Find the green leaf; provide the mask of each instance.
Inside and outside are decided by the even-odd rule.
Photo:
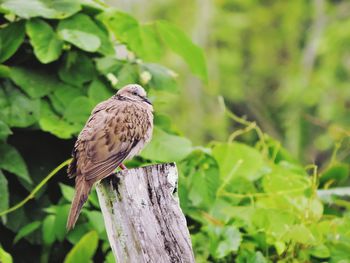
[[[124,64],[117,74],[117,78],[118,82],[114,87],[118,89],[123,87],[126,85],[133,83],[137,83],[138,81],[139,76],[138,73],[138,69],[135,65],[127,63],[128,64]]]
[[[25,163],[18,151],[12,146],[8,144],[0,144],[0,157],[1,155],[0,164],[0,168],[17,175],[17,176],[25,181],[30,184],[32,184],[32,180],[29,176],[27,168]]]
[[[229,254],[230,252],[237,251],[242,240],[240,232],[236,228],[232,227],[227,227],[223,235],[223,240],[219,242],[219,243],[216,250],[216,255],[214,255],[218,258],[221,258]]]
[[[109,88],[100,80],[99,79],[95,79],[90,85],[88,89],[88,95],[91,101],[93,101],[94,104],[96,104],[105,100],[111,97],[113,94]]]
[[[220,181],[216,179],[218,174],[219,174],[218,167],[214,158],[200,150],[196,150],[185,159],[181,164],[180,168],[182,168],[180,174],[185,174],[186,178],[182,179],[181,177],[179,180],[179,196],[181,201],[182,208],[188,204],[190,200],[192,204],[189,209],[193,206],[200,208],[205,208],[209,210],[213,205],[216,199],[216,194],[218,189],[220,185]],[[183,168],[184,165],[187,168]]]
[[[86,51],[96,51],[98,49],[99,52],[105,55],[114,54],[114,48],[109,38],[107,30],[104,30],[99,26],[87,15],[80,13],[59,22],[58,28],[58,32],[65,30],[82,32],[93,36],[98,38],[99,45],[96,41],[97,48],[91,44],[96,44],[94,43],[86,43],[86,39],[79,39],[82,37],[78,35],[78,39],[73,40],[69,40],[65,39],[67,41],[73,44]]]
[[[241,235],[239,231],[236,227],[232,226],[226,226],[222,227],[210,225],[206,228],[210,238],[210,249],[212,253],[215,258],[222,258],[233,252],[237,251],[242,241]]]
[[[5,211],[9,206],[9,198],[8,183],[6,178],[0,169],[0,212]]]
[[[115,58],[116,57],[106,56],[108,57],[97,58],[95,59],[96,63],[97,70],[101,73],[104,74],[112,73],[113,72],[115,73],[119,71],[125,63]]]
[[[30,38],[30,41],[34,49],[34,52],[36,56],[41,63],[46,64],[56,60],[59,58],[62,52],[63,43],[58,37],[49,24],[40,19],[33,19],[26,22],[26,31]]]
[[[29,0],[31,1],[23,0],[4,0],[1,7],[8,10],[12,12],[20,17],[27,19],[33,17],[38,17],[38,16],[51,19],[62,19],[70,16],[77,12],[81,9],[80,3],[76,1],[66,0]]]
[[[0,246],[0,262],[5,263],[12,263],[13,261],[12,256],[8,253]]]
[[[17,85],[26,93],[32,98],[39,98],[44,96],[48,94],[54,88],[60,84],[59,80],[53,75],[45,71],[31,69],[27,68],[19,67],[13,67],[11,70],[11,78],[14,82]]]
[[[163,21],[158,21],[156,25],[160,35],[164,42],[175,52],[179,55],[186,61],[193,73],[197,75],[203,79],[203,80],[207,81],[208,76],[207,75],[207,69],[204,54],[202,49],[197,46],[179,29],[173,25],[167,22]]]
[[[73,230],[69,231],[67,236],[66,237],[66,238],[69,242],[73,244],[77,244],[81,239],[87,232],[91,231],[90,225],[87,223],[82,223],[84,224],[79,224],[75,226]]]
[[[59,184],[60,188],[63,196],[66,200],[71,202],[73,199],[75,192],[74,188],[64,184],[60,183]]]
[[[58,240],[62,242],[65,239],[66,235],[66,224],[70,208],[70,205],[66,204],[68,205],[63,205],[57,206],[55,210],[56,213],[54,227],[55,231],[55,235]]]
[[[35,123],[39,117],[40,107],[40,101],[37,99],[31,99],[26,96],[16,88],[11,85],[7,85],[3,90],[0,86],[0,106],[2,110],[0,112],[0,118],[4,121],[11,127],[27,127]]]
[[[114,11],[108,11],[101,13],[98,17],[113,33],[118,40],[128,46],[130,50],[134,52],[138,56],[143,58],[146,60],[153,60],[158,59],[162,53],[162,48],[160,44],[160,40],[158,35],[153,25],[140,25],[137,20],[128,14],[118,11],[112,10]]]
[[[284,236],[283,239],[284,240],[288,242],[290,242],[290,241],[306,245],[314,245],[318,242],[317,241],[308,228],[304,225],[291,225],[293,226],[289,226],[288,231]]]
[[[77,87],[64,84],[56,88],[53,93],[49,95],[49,97],[55,110],[60,113],[63,114],[66,109],[71,102],[77,97],[83,96],[85,94],[84,93],[83,89],[77,88]]]
[[[104,263],[115,263],[116,261],[115,257],[114,256],[112,251],[110,251],[107,255],[105,259]]]
[[[151,141],[142,152],[141,155],[144,158],[149,159],[154,161],[169,162],[174,162],[179,161],[186,157],[192,150],[192,145],[191,141],[186,138],[170,134],[169,134],[158,128],[154,126],[153,137]]]
[[[82,238],[72,249],[65,258],[64,263],[74,263],[91,262],[93,255],[94,255],[97,248],[98,242],[98,235],[95,231],[91,231],[82,237]]]
[[[65,57],[64,64],[60,68],[58,73],[61,80],[67,83],[78,87],[82,87],[84,83],[93,80],[95,75],[95,70],[94,65],[91,59],[81,52],[72,51]]]
[[[10,67],[9,67],[5,65],[0,65],[0,78],[9,78],[10,76]]]
[[[324,171],[320,177],[320,182],[323,184],[331,180],[333,180],[338,184],[344,183],[347,179],[349,177],[350,171],[349,165],[345,163],[338,163],[334,164],[330,167]]]
[[[322,259],[329,258],[331,256],[329,248],[325,245],[322,244],[314,247],[310,249],[310,253],[313,257],[320,258],[324,258]]]
[[[58,33],[61,38],[66,41],[85,51],[90,52],[95,52],[100,47],[101,43],[100,39],[96,36],[94,34],[88,33],[82,31],[70,29],[61,29]]]
[[[7,136],[12,134],[12,132],[6,123],[1,120],[0,121],[0,140],[6,140]]]
[[[90,228],[96,230],[100,237],[101,237],[101,235],[105,234],[105,229],[104,220],[101,212],[99,211],[86,211],[85,215],[86,215],[89,221]]]
[[[283,241],[282,238],[286,233],[289,229],[289,227],[294,225],[297,219],[295,215],[288,211],[284,211],[280,209],[262,208],[256,208],[250,219],[255,228],[264,231],[279,241]],[[270,198],[273,200],[275,197]]]
[[[156,64],[151,63],[147,63],[142,65],[141,79],[141,83],[144,75],[148,73],[150,74],[150,81],[144,84],[147,84],[152,88],[156,89],[172,91],[172,92],[177,90],[177,84],[175,80],[175,73],[167,68],[163,66]],[[147,74],[146,77],[147,79]]]
[[[214,146],[213,151],[213,156],[217,161],[219,165],[220,171],[220,175],[223,180],[228,176],[232,174],[233,177],[242,177],[248,179],[252,181],[257,179],[262,176],[262,169],[264,165],[263,158],[259,151],[253,148],[243,144],[235,142],[229,144],[219,143]]]
[[[55,230],[54,226],[55,222],[56,219],[54,215],[47,215],[43,222],[42,229],[42,235],[44,244],[48,244],[48,245],[52,244],[55,240]]]
[[[41,226],[41,222],[39,221],[35,221],[21,228],[18,233],[15,237],[13,243],[14,241],[14,244],[18,242],[19,240],[35,231],[36,230]]]
[[[89,117],[93,108],[92,102],[86,97],[77,97],[70,103],[66,110],[64,114],[64,118],[68,121],[72,123],[85,124]]]
[[[19,22],[10,23],[9,25],[5,27],[0,30],[0,63],[4,62],[5,61],[11,57],[17,50],[19,48],[23,41],[25,36],[24,25],[23,21],[19,21]]]
[[[78,133],[81,129],[81,125],[73,124],[70,123],[54,113],[51,108],[49,104],[45,101],[41,104],[41,113],[40,117],[39,124],[42,130],[45,131],[49,132],[60,138],[65,139],[71,138],[73,134]]]
[[[266,259],[260,251],[257,251],[241,250],[238,257],[237,257],[235,262],[238,263],[266,263],[271,262],[266,260]]]
[[[267,174],[263,177],[262,185],[265,192],[275,193],[275,192],[295,190],[295,193],[298,194],[302,193],[309,185],[308,180],[304,177],[294,173],[280,166],[277,165],[273,167],[271,172]],[[300,189],[300,192],[296,191]]]

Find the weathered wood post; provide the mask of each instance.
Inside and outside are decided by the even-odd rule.
[[[133,169],[120,171],[115,176],[111,176],[101,181],[96,187],[102,212],[104,217],[105,224],[110,244],[117,262],[122,263],[137,262],[135,263],[148,262],[162,263],[173,262],[179,262],[190,263],[195,262],[193,254],[189,232],[187,228],[185,216],[182,213],[177,196],[177,186],[178,174],[176,166],[173,162],[169,164],[159,164]]]

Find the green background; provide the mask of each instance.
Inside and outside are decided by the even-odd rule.
[[[350,92],[349,81],[350,5],[347,1],[303,0],[287,1],[226,0],[180,1],[102,1],[4,0],[0,8],[0,213],[24,199],[54,168],[69,158],[75,139],[95,105],[113,94],[127,83],[139,83],[145,87],[155,107],[155,128],[152,141],[141,155],[128,163],[129,167],[165,162],[177,162],[180,174],[179,183],[180,204],[187,219],[197,262],[350,262],[349,165],[350,141],[349,122]],[[42,262],[114,262],[105,231],[96,193],[92,192],[74,230],[66,234],[65,224],[73,194],[74,181],[68,179],[63,168],[24,206],[0,218],[0,262],[28,262],[29,258]]]

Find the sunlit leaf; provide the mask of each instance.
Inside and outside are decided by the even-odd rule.
[[[96,44],[99,52],[106,55],[110,54],[114,54],[114,49],[112,44],[109,39],[108,32],[104,30],[99,26],[87,15],[80,13],[61,21],[58,26],[58,31],[67,30],[75,32],[76,31],[82,32],[93,36],[98,38],[98,41],[95,43],[91,38],[87,39],[82,35],[79,32],[77,36],[74,36],[74,40],[71,36],[69,39],[63,38],[67,41],[73,44],[86,51],[96,51],[96,47],[94,45]],[[87,43],[88,40],[93,41],[93,42]],[[99,44],[96,43],[99,42]]]
[[[179,29],[175,26],[167,22],[163,21],[158,21],[156,25],[160,35],[163,41],[175,52],[179,55],[186,61],[193,73],[197,75],[206,81],[208,77],[207,74],[207,70],[206,63],[204,55],[203,50],[197,46],[186,36],[184,32]]]
[[[53,215],[48,215],[44,220],[42,226],[42,234],[43,240],[45,244],[52,244],[55,240],[55,230],[54,226],[55,222],[55,216]]]
[[[105,263],[115,263],[115,261],[116,261],[112,251],[110,251],[107,255],[105,261]]]
[[[67,17],[77,12],[81,9],[80,5],[77,1],[65,0],[32,0],[28,1],[26,0],[4,0],[1,6],[2,7],[12,12],[20,17],[26,18],[37,17],[39,16],[47,18],[58,19],[62,19]]]
[[[263,158],[261,154],[255,149],[246,145],[239,143],[235,142],[229,144],[219,143],[214,146],[213,151],[213,155],[219,165],[220,173],[221,178],[224,180],[224,178],[231,175],[234,177],[243,177],[250,180],[256,180],[262,176],[262,170],[264,166]]]
[[[81,239],[72,249],[67,255],[64,261],[64,263],[75,263],[86,262],[90,262],[97,248],[98,242],[98,235],[95,231],[91,231],[82,237]]]
[[[56,207],[56,213],[54,226],[56,239],[57,238],[59,241],[63,241],[66,235],[66,225],[70,207],[70,205],[61,205]]]
[[[314,257],[319,258],[329,258],[331,254],[329,248],[325,245],[321,244],[323,245],[314,246],[316,247],[311,248],[310,254]]]
[[[317,243],[317,241],[308,228],[304,225],[293,225],[288,227],[289,228],[287,233],[284,235],[283,240],[295,242],[302,244],[309,245],[313,245]]]
[[[64,40],[72,44],[85,51],[90,52],[94,52],[100,47],[101,43],[100,39],[96,36],[93,34],[78,30],[72,29],[62,29],[58,31],[59,36]]]
[[[159,58],[162,52],[162,48],[159,37],[153,25],[143,25],[139,24],[137,20],[128,14],[118,11],[106,11],[98,16],[98,17],[113,33],[118,40],[123,43],[127,45],[131,51],[132,51],[140,57],[149,60],[154,60]]]
[[[0,246],[0,262],[5,263],[12,263],[13,261],[12,256],[7,252]]]
[[[30,38],[30,41],[34,49],[34,52],[39,61],[45,64],[56,60],[60,57],[62,50],[63,43],[58,37],[49,24],[39,19],[33,19],[26,22],[26,31]]]
[[[63,196],[66,200],[71,202],[73,199],[75,191],[74,188],[64,184],[60,183],[59,185]]]
[[[89,224],[92,228],[92,229],[96,230],[100,237],[100,239],[102,235],[105,234],[105,229],[104,220],[101,212],[99,211],[88,211],[84,214],[87,216]]]
[[[191,141],[186,138],[170,134],[167,133],[160,129],[155,126],[153,133],[153,139],[146,148],[142,151],[141,156],[144,158],[154,160],[154,161],[171,162],[179,161],[186,157],[192,150],[192,145]]]

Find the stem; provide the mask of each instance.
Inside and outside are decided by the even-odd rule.
[[[4,211],[0,212],[0,216],[3,216],[14,211],[18,209],[24,205],[33,198],[34,198],[35,194],[60,170],[65,166],[69,164],[70,163],[72,159],[68,159],[62,163],[49,173],[33,190],[27,197],[20,202],[15,205]]]

